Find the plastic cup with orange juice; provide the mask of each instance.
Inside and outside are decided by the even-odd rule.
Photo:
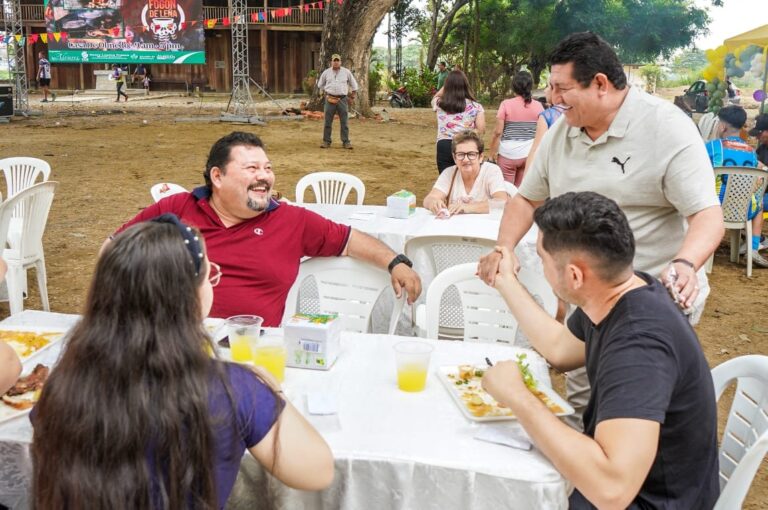
[[[261,331],[262,318],[254,315],[240,315],[227,318],[228,335],[232,360],[236,362],[252,362],[254,358],[254,352],[258,344]]]
[[[419,392],[425,389],[430,358],[433,347],[427,343],[414,341],[402,341],[394,345],[397,368],[397,374],[398,388],[403,391],[410,392]]]
[[[267,336],[261,338],[254,350],[253,360],[255,365],[263,367],[267,370],[280,382],[284,381],[286,361],[286,351],[282,337],[272,336]]]

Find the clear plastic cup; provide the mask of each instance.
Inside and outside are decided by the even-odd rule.
[[[403,391],[410,392],[420,392],[425,388],[431,354],[433,350],[433,346],[423,342],[413,341],[403,341],[394,345],[397,368],[397,372],[398,388]]]
[[[489,215],[491,219],[501,220],[503,213],[507,200],[505,199],[493,199],[493,198],[489,200]]]
[[[240,315],[227,318],[227,327],[232,360],[236,362],[252,362],[254,357],[254,351],[258,345],[263,318],[255,315]]]
[[[284,381],[286,361],[286,350],[282,336],[270,335],[261,337],[255,349],[253,359],[255,365],[263,367],[267,370],[280,382]]]

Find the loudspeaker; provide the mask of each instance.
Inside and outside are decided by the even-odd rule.
[[[0,117],[9,117],[13,116],[14,110],[13,98],[12,95],[0,95]]]
[[[0,86],[0,96],[5,96],[7,95],[12,96],[13,94],[13,88],[10,86]]]

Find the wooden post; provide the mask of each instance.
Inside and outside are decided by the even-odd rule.
[[[304,1],[302,0],[300,0],[299,8],[300,10],[300,15],[299,19],[300,21],[300,25],[303,26],[304,24]]]
[[[82,92],[85,88],[84,83],[84,67],[82,63],[79,66],[79,75],[80,89]]]
[[[269,90],[269,62],[268,39],[268,32],[266,28],[262,27],[260,34],[261,71],[261,85],[267,90]]]

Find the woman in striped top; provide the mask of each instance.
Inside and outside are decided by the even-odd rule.
[[[520,71],[514,76],[512,86],[515,96],[502,102],[498,109],[496,126],[490,146],[490,159],[496,159],[497,164],[501,167],[505,180],[519,187],[522,181],[527,157],[533,143],[538,116],[543,110],[543,106],[537,101],[533,101],[531,93],[533,83],[531,74],[525,71]]]

